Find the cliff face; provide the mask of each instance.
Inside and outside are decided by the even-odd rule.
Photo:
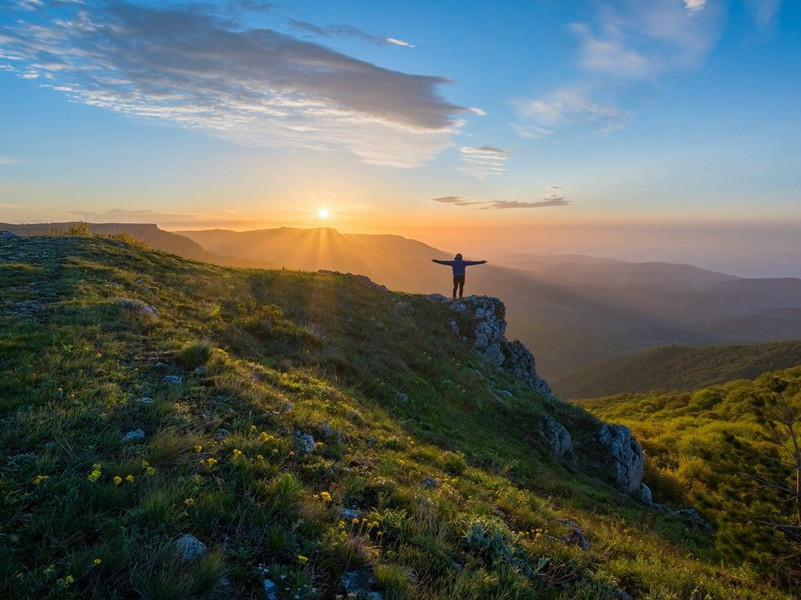
[[[451,326],[456,333],[462,333],[466,339],[472,341],[473,348],[490,363],[512,373],[522,379],[536,392],[555,398],[547,382],[537,374],[535,358],[522,342],[518,340],[510,341],[505,338],[507,323],[505,319],[506,311],[504,303],[498,298],[487,296],[471,296],[458,302],[451,301],[443,296],[436,294],[429,296],[432,300],[446,304],[455,312],[469,321],[467,330],[463,333],[454,319]]]

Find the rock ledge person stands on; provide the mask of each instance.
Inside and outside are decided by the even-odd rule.
[[[464,261],[461,253],[457,253],[453,261],[447,261],[432,259],[432,262],[453,267],[452,268],[453,276],[453,291],[452,295],[455,300],[458,287],[459,296],[460,300],[463,296],[463,292],[465,280],[465,272],[467,266],[485,264],[487,260],[475,261]]]

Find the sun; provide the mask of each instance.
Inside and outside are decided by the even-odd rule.
[[[327,219],[330,215],[330,211],[326,208],[322,208],[318,210],[318,217],[322,219]]]

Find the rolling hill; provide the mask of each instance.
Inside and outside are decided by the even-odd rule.
[[[663,345],[706,346],[718,344],[766,342],[801,338],[801,279],[743,279],[690,266],[665,263],[632,263],[572,255],[544,257],[520,256],[469,269],[466,292],[501,297],[507,306],[510,335],[521,339],[537,354],[539,371],[552,380],[593,365]],[[308,229],[283,228],[243,232],[216,230],[169,233],[147,225],[92,224],[93,231],[106,233],[125,232],[162,250],[215,264],[259,268],[283,268],[316,271],[321,269],[362,274],[392,289],[416,293],[451,293],[449,269],[432,263],[431,258],[450,258],[452,254],[400,236],[344,234],[330,228]],[[27,231],[45,232],[55,225],[44,225]],[[30,226],[1,226],[17,231]]]
[[[760,555],[731,560],[716,548],[715,535],[679,517],[654,510],[622,494],[605,473],[613,466],[596,436],[601,423],[586,412],[534,391],[518,376],[479,355],[463,333],[504,312],[496,300],[490,315],[438,302],[424,296],[388,291],[361,277],[285,270],[241,270],[194,262],[112,238],[60,236],[0,240],[0,450],[4,458],[0,467],[0,592],[4,598],[336,598],[337,594],[402,599],[572,598],[671,597],[786,599],[792,593],[760,571]],[[574,458],[557,458],[541,427],[556,418],[572,433]]]
[[[733,380],[744,379],[753,379],[764,373],[801,365],[801,340],[747,345],[728,345],[712,347],[692,348],[677,346],[666,346],[606,362],[586,369],[582,369],[551,382],[553,388],[562,398],[585,398],[630,393],[688,391]]]

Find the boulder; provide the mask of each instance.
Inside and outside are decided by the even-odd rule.
[[[535,366],[535,358],[522,342],[515,340],[508,344],[509,354],[507,368],[509,370],[522,379],[534,390],[550,397],[555,397],[546,381],[537,374]]]
[[[206,546],[194,536],[190,534],[185,534],[175,542],[176,546],[181,554],[182,559],[185,561],[193,561],[196,557],[201,556],[206,553]]]
[[[126,432],[122,437],[122,441],[126,442],[133,441],[137,441],[141,440],[145,438],[145,432],[141,429],[137,429]]]
[[[565,456],[571,453],[572,449],[572,437],[566,428],[557,420],[550,416],[545,416],[542,427],[542,433],[549,445],[552,452],[558,456]]]
[[[163,380],[166,384],[171,385],[178,385],[182,383],[182,379],[180,376],[172,375],[166,375]]]
[[[616,482],[628,493],[633,493],[639,491],[641,485],[644,467],[644,456],[641,445],[632,435],[629,429],[623,425],[606,424],[599,429],[598,438],[611,460],[612,475]]]
[[[303,453],[308,454],[314,451],[316,444],[314,437],[310,434],[301,434],[298,432],[296,432],[296,440],[299,451]]]
[[[652,493],[650,489],[646,484],[642,483],[639,488],[639,489],[635,491],[633,495],[635,499],[639,500],[644,503],[648,505],[653,505],[653,498]]]
[[[362,569],[358,570],[347,571],[342,575],[341,582],[341,586],[347,594],[354,594],[359,598],[363,597],[370,598],[370,600],[380,600],[383,598],[381,594],[372,590],[377,584],[376,578],[371,569]]]

